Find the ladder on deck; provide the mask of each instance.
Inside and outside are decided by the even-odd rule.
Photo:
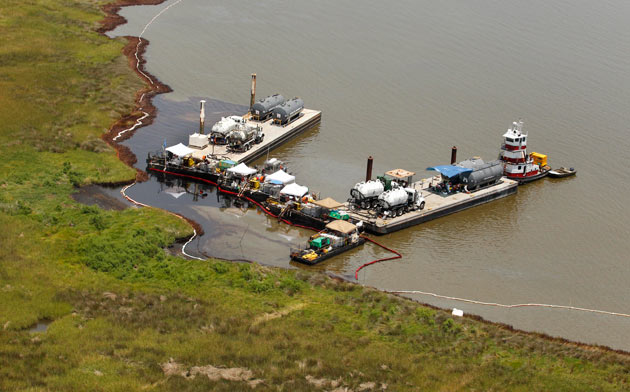
[[[291,204],[287,204],[281,211],[279,215],[278,213],[277,219],[279,220],[291,209],[293,205]]]
[[[238,194],[238,197],[241,198],[246,191],[250,188],[250,184],[249,182],[241,188]]]

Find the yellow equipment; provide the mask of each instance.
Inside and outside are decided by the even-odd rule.
[[[540,168],[547,166],[547,155],[535,152],[533,152],[529,155],[533,158],[534,163],[539,165]]]
[[[302,257],[307,260],[311,261],[317,258],[317,253],[313,251],[310,252],[305,254]]]
[[[250,180],[250,185],[252,189],[256,190],[260,188],[260,181],[258,179],[254,178],[253,178],[251,179]]]

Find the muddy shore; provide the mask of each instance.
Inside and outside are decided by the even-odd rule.
[[[138,159],[131,150],[119,143],[132,137],[137,129],[152,124],[157,114],[157,108],[152,104],[152,100],[156,95],[171,92],[171,88],[149,73],[145,68],[146,61],[144,55],[149,42],[148,40],[132,36],[125,36],[127,43],[121,52],[127,57],[130,68],[145,82],[145,86],[135,93],[135,106],[132,112],[122,117],[113,124],[108,131],[101,136],[103,140],[115,149],[117,156],[122,162],[133,168]],[[106,15],[97,31],[103,35],[128,21],[118,13],[122,7],[141,5],[159,5],[167,0],[119,0],[115,2],[101,6]],[[197,235],[203,235],[204,232],[200,224],[179,214],[172,213],[188,222],[196,231]],[[136,168],[135,182],[141,182],[149,180],[146,172]],[[134,129],[123,134],[114,140],[121,132],[130,128],[145,114],[140,125]],[[134,180],[124,182],[100,184],[106,186],[122,186],[132,184]],[[182,238],[178,242],[187,240]]]
[[[171,92],[171,88],[146,71],[145,66],[146,61],[143,56],[149,43],[148,40],[130,36],[125,36],[127,43],[123,49],[123,54],[127,57],[130,68],[145,82],[145,86],[135,93],[135,106],[132,112],[124,116],[114,123],[107,132],[102,135],[102,139],[115,149],[119,159],[126,164],[131,167],[137,162],[137,158],[129,148],[119,143],[133,136],[135,129],[120,136],[117,140],[113,140],[120,132],[132,127],[145,113],[149,115],[143,119],[139,128],[153,123],[157,113],[157,109],[152,103],[152,98],[159,94]],[[119,0],[113,3],[104,5],[101,9],[107,14],[97,31],[103,35],[128,21],[118,13],[122,7],[138,5],[157,5],[162,3],[166,0]],[[146,172],[137,169],[136,181],[144,181],[148,179]],[[117,184],[105,184],[111,186],[125,185],[125,183]]]
[[[123,54],[127,57],[129,65],[145,83],[145,87],[137,91],[135,95],[135,106],[132,112],[124,116],[114,123],[108,131],[102,135],[102,139],[115,149],[120,160],[131,167],[137,162],[137,158],[129,148],[118,143],[131,138],[137,129],[152,124],[157,114],[157,109],[152,103],[152,98],[159,94],[171,92],[173,90],[145,70],[146,61],[143,56],[149,44],[148,40],[126,35],[127,43],[123,49]],[[620,359],[627,360],[630,352],[610,348],[605,346],[582,343],[548,335],[543,333],[519,330],[508,324],[489,321],[480,316],[467,313],[464,317],[497,326],[506,333],[505,341],[513,334],[543,339],[547,341],[569,347],[577,347],[585,350],[595,357],[605,352],[619,355]],[[97,31],[104,34],[127,22],[125,18],[118,14],[122,7],[141,5],[159,5],[167,0],[119,0],[101,7],[106,15]],[[149,114],[137,128],[124,134],[115,141],[113,140],[120,132],[133,126],[144,113]],[[179,214],[173,213],[191,224],[200,236],[204,231],[198,223]],[[416,302],[430,308],[440,310],[447,310],[398,294],[389,294]],[[147,172],[137,169],[136,182],[142,182],[148,180]],[[355,284],[360,284],[331,273],[325,273],[333,279],[344,281]],[[103,184],[109,186],[118,186],[133,183],[132,179],[128,182]],[[381,290],[368,286],[364,286],[376,290]],[[241,261],[252,262],[247,260],[234,260]]]

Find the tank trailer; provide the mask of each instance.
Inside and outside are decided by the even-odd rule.
[[[379,195],[385,191],[385,184],[380,180],[371,180],[369,181],[363,181],[356,184],[350,191],[351,198],[347,200],[351,205],[359,206],[363,209],[369,209],[377,206],[378,202],[377,202]]]
[[[379,215],[395,217],[393,216],[400,216],[405,213],[412,211],[425,209],[425,200],[421,193],[412,188],[407,188],[397,187],[395,188],[381,193],[378,197],[376,209]]]
[[[241,124],[243,125],[234,130],[230,131],[227,137],[230,152],[244,152],[250,149],[255,144],[262,142],[264,135],[261,127],[250,124]]]
[[[223,145],[228,144],[228,136],[230,132],[238,128],[240,124],[244,124],[244,119],[240,116],[227,116],[229,117],[224,117],[219,121],[213,125],[210,135],[210,143],[217,145]]]
[[[357,183],[350,191],[351,197],[347,200],[350,205],[364,209],[376,208],[379,204],[378,200],[380,195],[390,190],[402,187],[406,187],[411,181],[412,177],[415,173],[406,171],[401,169],[396,169],[385,173],[383,176],[377,176],[377,180],[368,180]]]

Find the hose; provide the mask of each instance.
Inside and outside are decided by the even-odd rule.
[[[360,270],[370,265],[381,262],[391,260],[397,259],[401,259],[402,255],[398,252],[381,244],[370,238],[363,235],[361,237],[370,242],[396,255],[395,256],[384,258],[379,259],[371,261],[360,266],[355,272],[355,280],[358,280],[358,274]]]
[[[190,178],[196,180],[208,183],[216,187],[219,192],[238,197],[242,198],[252,203],[261,209],[265,213],[270,216],[274,218],[278,218],[278,216],[274,214],[260,203],[254,200],[243,194],[239,196],[239,194],[222,188],[220,185],[213,181],[206,179],[194,176],[178,173],[168,171],[155,168],[150,168],[149,170],[155,171],[167,174]],[[289,225],[310,230],[315,231],[320,231],[315,228],[294,223],[287,220],[283,218],[280,218],[281,221]]]

